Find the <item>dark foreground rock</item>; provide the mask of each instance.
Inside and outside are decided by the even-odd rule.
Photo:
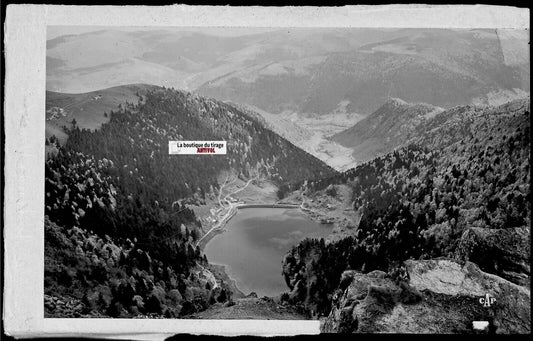
[[[408,261],[404,264],[408,279],[404,281],[396,281],[382,271],[375,271],[365,274],[354,271],[347,271],[343,273],[340,285],[333,298],[332,312],[322,323],[322,332],[361,333],[475,333],[472,321],[490,321],[489,330],[498,333],[530,333],[531,325],[530,290],[500,277],[483,272],[474,263],[468,262],[464,264],[448,259],[438,259],[422,261]],[[479,299],[485,298],[487,294],[496,299],[489,307],[483,306]]]
[[[460,259],[467,260],[478,264],[481,269],[488,272],[496,274],[512,282],[522,285],[530,286],[530,229],[526,227],[522,227],[501,229],[492,229],[472,227],[464,231],[460,241],[459,246],[456,253]]]

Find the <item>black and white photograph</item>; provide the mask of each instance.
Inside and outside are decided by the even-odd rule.
[[[306,27],[263,27],[47,25],[44,106],[44,133],[44,165],[36,161],[33,166],[44,170],[43,216],[40,233],[44,235],[42,316],[46,319],[275,320],[318,321],[321,333],[531,334],[530,263],[531,192],[530,187],[530,28]]]

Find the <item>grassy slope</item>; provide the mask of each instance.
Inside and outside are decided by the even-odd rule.
[[[66,112],[66,116],[46,121],[46,139],[53,135],[59,139],[61,143],[65,142],[68,136],[62,129],[63,126],[71,127],[73,118],[75,119],[80,129],[99,129],[102,124],[109,121],[109,117],[104,116],[104,113],[108,113],[113,110],[117,110],[119,105],[127,102],[132,103],[137,103],[138,99],[136,95],[137,92],[141,93],[154,86],[142,84],[134,84],[130,85],[120,86],[87,93],[74,94],[70,94],[46,91],[46,110],[55,107],[63,108]],[[100,95],[100,98],[94,99]]]

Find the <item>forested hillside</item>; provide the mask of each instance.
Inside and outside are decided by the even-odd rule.
[[[69,138],[63,147],[54,139],[48,139],[47,143],[56,145],[58,153],[48,156],[45,168],[45,208],[47,233],[57,235],[58,244],[47,240],[47,265],[56,264],[45,268],[48,294],[73,296],[79,299],[102,286],[110,288],[111,297],[106,304],[95,305],[96,312],[105,313],[109,309],[115,314],[137,314],[132,299],[138,295],[146,302],[157,296],[159,304],[163,299],[152,290],[140,291],[134,287],[141,279],[131,280],[127,260],[137,253],[144,255],[146,265],[136,267],[157,287],[161,287],[167,297],[171,290],[178,289],[188,307],[182,314],[205,308],[211,295],[186,295],[183,283],[206,262],[195,242],[201,235],[201,224],[189,205],[203,203],[207,194],[214,193],[219,187],[218,179],[222,171],[232,171],[246,179],[259,173],[278,184],[306,177],[318,178],[335,174],[333,170],[317,159],[299,149],[232,106],[187,93],[163,88],[157,88],[139,96],[138,104],[125,105],[110,114],[110,120],[97,130],[81,129],[74,123],[67,129]],[[172,140],[228,140],[228,154],[224,156],[168,155],[168,143]],[[103,269],[93,269],[95,264],[102,261],[101,250],[95,250],[88,240],[97,238],[105,239],[118,250],[114,255],[124,253],[124,257],[102,264]],[[175,315],[180,313],[175,303],[167,309],[157,308],[139,311]],[[89,273],[102,270],[110,275],[102,277],[89,275],[81,270],[87,268]],[[161,271],[172,271],[180,280],[170,281],[169,275],[151,273]],[[118,301],[127,312],[121,312],[108,307]],[[131,284],[124,296],[113,288]],[[82,229],[73,238],[71,229]],[[81,281],[82,285],[71,285],[73,281]],[[158,282],[158,276],[164,276],[162,284]],[[199,282],[191,280],[193,287]]]
[[[409,259],[428,259],[443,256],[476,262],[482,270],[495,274],[518,284],[529,286],[530,226],[531,207],[530,176],[530,105],[529,99],[511,102],[496,108],[467,106],[454,108],[441,113],[419,128],[426,133],[405,146],[340,175],[308,184],[311,191],[322,189],[331,184],[348,183],[353,189],[353,208],[361,213],[362,217],[355,236],[330,244],[306,239],[289,252],[284,262],[284,275],[292,290],[289,300],[303,304],[309,309],[325,314],[329,312],[331,300],[345,269],[352,269],[367,272],[378,269],[395,273],[403,261]]]
[[[354,159],[358,162],[368,161],[376,157],[387,153],[409,140],[414,134],[420,132],[416,129],[427,120],[428,120],[444,109],[427,104],[421,103],[408,103],[396,98],[390,98],[383,106],[351,127],[339,133],[332,136],[332,140],[352,149]]]

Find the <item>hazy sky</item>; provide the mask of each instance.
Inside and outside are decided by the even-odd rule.
[[[252,28],[226,27],[222,28],[218,27],[183,27],[155,26],[148,27],[142,26],[134,27],[112,26],[47,26],[47,40],[55,38],[59,36],[73,34],[80,34],[95,31],[109,29],[125,31],[156,30],[166,30],[189,31],[201,32],[212,35],[225,36],[238,36],[273,31],[280,30],[280,28]]]

